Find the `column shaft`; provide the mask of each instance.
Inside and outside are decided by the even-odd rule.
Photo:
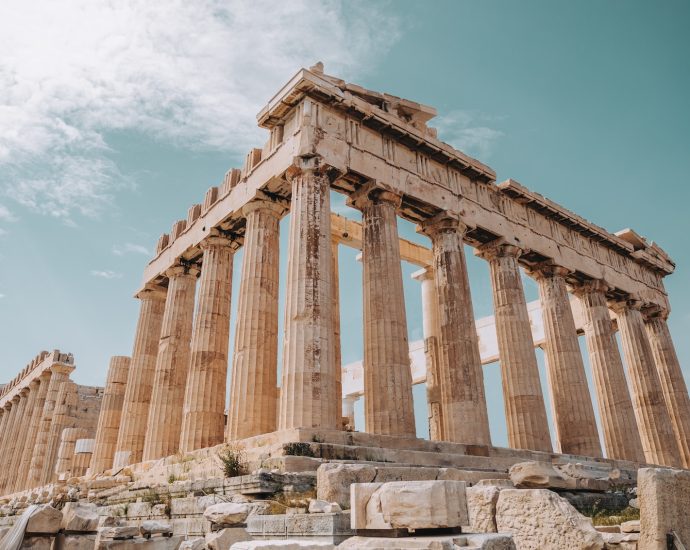
[[[153,386],[153,382],[161,332],[161,328],[165,307],[166,291],[158,287],[149,286],[139,293],[140,305],[140,313],[136,329],[132,356],[124,398],[123,409],[113,465],[113,467],[120,468],[130,464],[141,462],[142,458]]]
[[[76,441],[87,437],[88,433],[86,429],[82,428],[65,428],[62,433],[55,466],[55,474],[59,480],[61,476],[65,476],[65,480],[72,476],[72,465]]]
[[[203,255],[196,312],[190,350],[190,362],[184,399],[182,429],[180,439],[180,451],[186,452],[223,443],[225,426],[225,406],[230,324],[233,259],[234,252],[231,239],[216,235],[212,235],[202,242]]]
[[[440,342],[441,338],[439,321],[438,298],[434,276],[434,271],[432,267],[427,267],[413,274],[413,278],[420,280],[422,296],[422,314],[425,358],[426,368],[426,389],[429,431],[429,438],[433,441],[443,441],[445,436],[443,411],[441,401]]]
[[[115,356],[110,359],[109,368],[100,411],[96,433],[95,443],[90,470],[93,475],[112,468],[115,450],[121,418],[126,386],[130,365],[130,358],[126,356]],[[86,438],[85,434],[73,439]],[[56,467],[56,474],[60,472]]]
[[[182,408],[189,365],[190,349],[196,280],[199,269],[189,266],[177,266],[168,270],[169,283],[160,337],[159,349],[156,363],[146,437],[143,454],[143,461],[158,459],[174,454],[179,451],[180,428],[182,417]]]
[[[607,458],[627,460],[643,463],[645,459],[622,361],[605,297],[606,286],[599,280],[576,287],[575,292],[580,301],[584,322],[584,329],[595,388]]]
[[[491,445],[482,367],[464,251],[463,235],[466,228],[455,215],[444,213],[424,223],[424,230],[431,237],[441,336],[440,356],[442,403],[445,426],[445,440],[454,442],[481,445]]]
[[[17,442],[9,469],[12,473],[6,488],[6,492],[17,492],[21,487],[20,470],[23,453],[28,443],[31,417],[37,398],[40,381],[35,379],[30,384],[26,395],[24,399],[25,403],[24,409],[20,411],[20,416],[21,420],[15,435]]]
[[[684,469],[690,469],[690,398],[671,336],[666,320],[665,315],[656,315],[646,320],[645,325],[660,380],[664,398],[666,403]]]
[[[278,396],[277,389],[278,311],[279,291],[279,221],[284,208],[275,203],[267,201],[257,201],[246,206],[243,212],[246,217],[246,226],[234,348],[227,437],[230,441],[276,431]]]
[[[73,416],[78,398],[76,384],[67,378],[63,383],[58,392],[53,416],[49,433],[48,442],[41,483],[45,484],[49,483],[55,479],[55,463],[57,459],[57,453],[62,432],[66,427],[72,427],[74,420]]]
[[[51,371],[47,370],[39,376],[36,397],[30,418],[28,420],[28,428],[25,447],[24,447],[17,476],[19,489],[24,489],[28,487],[27,483],[27,479],[32,458],[34,452],[40,424],[43,414],[51,376]]]
[[[543,266],[535,274],[538,282],[545,335],[545,350],[553,403],[554,422],[557,427],[558,439],[557,447],[561,453],[598,457],[602,455],[595,417],[574,321],[565,280],[566,270],[555,266]]]
[[[59,389],[66,380],[73,367],[53,366],[51,369],[52,372],[49,383],[40,424],[39,424],[34,451],[29,469],[27,487],[32,488],[40,486],[43,482],[43,473],[48,451],[50,432]]]
[[[8,437],[6,441],[7,457],[4,468],[0,468],[0,494],[9,494],[13,476],[12,465],[16,456],[16,450],[18,441],[17,436],[19,428],[23,421],[23,413],[26,403],[26,393],[29,391],[25,389],[13,397],[10,421],[8,428]]]
[[[647,463],[669,466],[681,466],[680,456],[669,414],[665,403],[660,380],[657,372],[651,347],[644,326],[642,314],[637,303],[631,302],[618,302],[612,305],[616,313],[633,395],[633,404],[645,456]]]
[[[0,464],[5,464],[8,459],[8,455],[6,447],[6,441],[8,437],[8,427],[11,414],[11,403],[6,403],[4,407],[0,411]],[[2,475],[0,471],[0,480]]]
[[[362,259],[363,263],[364,333],[364,384],[366,431],[370,433],[414,437],[416,432],[412,391],[408,338],[396,212],[401,197],[369,185],[350,198],[350,203],[363,212],[363,238]]]
[[[541,386],[528,313],[517,259],[521,252],[517,247],[505,244],[489,245],[485,245],[478,253],[489,261],[493,294],[496,328],[500,360],[504,402],[509,444],[512,448],[536,450],[549,452],[552,450],[544,400]]]
[[[279,420],[280,429],[304,427],[311,428],[337,429],[339,414],[336,396],[336,369],[333,352],[332,277],[330,219],[330,182],[317,165],[319,158],[300,159],[300,171],[292,177],[291,217],[288,254],[287,293],[285,309],[285,334]]]
[[[339,269],[339,245],[337,240],[332,240],[331,245],[332,271],[332,299],[333,333],[334,358],[336,382],[336,394],[338,418],[337,425],[339,429],[344,429],[342,409],[342,364],[341,341],[340,314]]]

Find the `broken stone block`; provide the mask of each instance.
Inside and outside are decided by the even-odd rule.
[[[544,489],[506,489],[500,491],[496,513],[496,524],[499,532],[511,534],[519,550],[538,550],[546,548],[577,548],[581,550],[603,549],[604,545],[602,534],[595,529],[589,519],[583,516],[563,498],[551,491]]]
[[[232,547],[235,543],[249,540],[251,538],[245,529],[241,527],[229,527],[216,532],[208,533],[205,538],[206,544],[209,550],[226,550]]]
[[[204,517],[213,523],[219,525],[237,525],[245,523],[246,519],[252,509],[248,504],[242,503],[220,503],[209,506],[204,512]]]
[[[252,541],[238,542],[231,547],[231,550],[332,550],[336,547],[329,542],[301,540],[287,539],[282,540],[272,540]]]
[[[319,513],[332,513],[341,512],[342,508],[336,503],[331,503],[323,500],[315,499],[311,499],[309,505],[308,511],[310,514]]]
[[[575,489],[575,483],[568,480],[549,463],[530,461],[515,464],[509,470],[510,479],[516,488],[542,488]]]
[[[340,549],[395,550],[457,550],[461,548],[468,550],[515,550],[516,546],[509,535],[501,534],[473,534],[467,535],[412,536],[408,537],[369,537],[357,536],[349,539],[336,548]]]
[[[690,521],[688,521],[688,510],[690,510],[690,471],[664,468],[640,468],[638,472],[637,496],[640,507],[640,525],[641,529],[640,542],[640,548],[655,550],[664,550],[666,546],[666,536],[672,529],[685,546],[690,540]]]
[[[98,530],[99,522],[99,518],[96,505],[89,503],[67,502],[62,511],[62,516],[61,528],[67,532],[94,532]]]
[[[33,512],[26,526],[26,532],[33,534],[56,534],[60,529],[63,515],[60,511],[48,505],[42,505]]]
[[[206,540],[202,537],[197,537],[199,538],[194,538],[183,541],[178,550],[202,550],[206,548]]]
[[[25,536],[20,547],[22,550],[26,549],[37,550],[51,550],[52,544],[52,537],[48,536]]]
[[[110,540],[105,541],[101,540],[98,544],[95,550],[178,550],[183,540],[183,536],[174,536],[172,537],[159,537],[148,539]]]
[[[621,523],[620,528],[621,533],[640,533],[640,520],[632,520]]]
[[[140,526],[140,533],[145,537],[149,537],[158,534],[166,536],[172,535],[173,531],[172,525],[166,522],[155,520],[148,520],[142,522]]]
[[[495,519],[496,513],[496,506],[500,491],[499,487],[488,485],[480,485],[466,488],[467,506],[468,510],[470,531],[474,533],[493,533],[497,532]]]
[[[378,530],[385,529],[410,529],[454,528],[469,524],[464,481],[413,481],[365,484],[352,484],[351,489],[352,516],[351,523],[354,530],[370,529]]]
[[[317,470],[317,499],[329,502],[335,502],[340,505],[342,509],[350,509],[350,486],[354,483],[368,483],[373,482],[376,475],[376,470],[373,466],[360,464],[348,464],[326,463],[320,466]]]
[[[605,550],[638,550],[639,533],[602,533],[605,543]]]
[[[129,526],[125,525],[121,526],[104,527],[99,529],[99,535],[101,539],[128,539],[133,538],[139,535],[139,528],[135,526]]]
[[[65,534],[59,533],[56,538],[53,546],[53,550],[94,550],[96,543],[96,534],[80,533],[82,534]]]

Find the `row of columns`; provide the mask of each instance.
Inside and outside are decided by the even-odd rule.
[[[68,378],[74,367],[66,364],[54,364],[18,391],[14,397],[0,411],[0,463],[4,465],[0,470],[0,494],[6,494],[48,483],[54,479],[54,469],[61,432],[72,419],[69,415],[77,399],[76,385]]]
[[[277,389],[279,222],[285,207],[264,197],[243,208],[246,225],[227,429],[223,430],[233,259],[236,244],[231,237],[213,232],[202,244],[202,264],[179,264],[168,270],[168,290],[148,285],[139,295],[141,307],[130,367],[122,401],[122,417],[113,456],[116,467],[286,428],[341,428],[337,259],[330,231],[330,181],[317,157],[301,159],[289,175],[292,189],[281,391]],[[584,305],[586,339],[592,366],[607,456],[672,465],[688,462],[690,403],[663,317],[646,322],[631,304],[616,305],[634,399],[630,398],[602,283],[592,283],[573,289]],[[490,444],[486,399],[463,244],[466,228],[457,214],[443,213],[421,224],[420,231],[432,239],[433,265],[424,279],[425,312],[434,312],[428,323],[429,399],[432,438],[477,445]],[[370,183],[349,197],[349,204],[363,212],[364,361],[367,432],[414,437],[415,427],[397,220],[401,196],[382,184]],[[509,445],[515,448],[552,451],[549,429],[519,267],[520,248],[497,241],[481,247],[476,253],[488,261],[491,275]],[[591,456],[603,456],[568,295],[565,269],[546,263],[532,270],[539,285],[546,336],[545,353],[559,452]],[[196,314],[194,300],[199,270],[200,276]]]

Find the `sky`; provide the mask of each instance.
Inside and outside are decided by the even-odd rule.
[[[498,181],[512,178],[612,232],[629,226],[667,250],[678,266],[665,282],[673,308],[669,324],[686,377],[690,376],[690,253],[689,188],[685,179],[690,172],[690,33],[690,4],[683,1],[557,0],[396,2],[153,0],[111,2],[107,0],[7,0],[0,5],[0,342],[3,350],[0,383],[10,379],[43,349],[74,353],[77,366],[73,379],[82,384],[103,385],[110,355],[130,355],[139,306],[133,297],[158,238],[233,167],[240,167],[247,151],[263,144],[268,136],[256,126],[255,115],[297,70],[322,60],[327,74],[436,107],[439,115],[429,123],[438,128],[440,138],[494,168]],[[340,264],[343,362],[362,358],[361,268],[354,251],[342,249]],[[484,366],[493,444],[507,445],[498,364]],[[475,317],[491,315],[491,291],[486,263],[467,252]],[[420,285],[410,278],[414,266],[402,265],[410,340],[422,338]],[[426,435],[424,387],[414,388],[418,435]],[[429,245],[410,223],[399,221],[401,236]],[[334,196],[334,210],[357,220],[357,213],[344,206],[343,196]],[[280,225],[284,283],[287,219]],[[537,299],[536,285],[525,278],[527,300]],[[236,255],[234,289],[236,298],[242,253]]]

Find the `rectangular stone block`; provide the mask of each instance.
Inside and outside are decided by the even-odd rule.
[[[456,528],[469,523],[465,490],[466,486],[465,482],[459,481],[445,480],[441,481],[404,481],[400,482],[351,484],[352,528],[356,530],[374,530]]]
[[[688,521],[688,510],[690,510],[690,471],[658,468],[643,468],[638,471],[638,499],[641,513],[640,522],[640,548],[652,550],[663,550],[667,548],[666,536],[672,529],[681,541],[687,545],[690,540],[690,521]]]

